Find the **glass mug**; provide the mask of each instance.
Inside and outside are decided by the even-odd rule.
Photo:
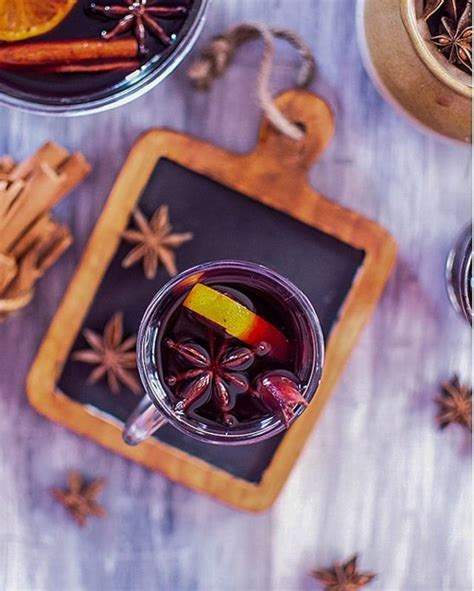
[[[473,319],[472,296],[472,224],[468,224],[463,230],[450,251],[448,255],[446,266],[446,281],[449,298],[454,309],[459,313],[463,315],[467,322],[472,325]]]
[[[283,431],[288,425],[276,414],[267,414],[229,426],[212,421],[208,422],[198,416],[184,413],[177,410],[163,374],[162,360],[159,351],[169,318],[196,283],[211,285],[220,284],[240,286],[271,295],[291,322],[292,337],[288,339],[299,372],[300,392],[308,404],[312,399],[320,383],[324,357],[324,341],[320,322],[310,301],[295,285],[274,271],[255,263],[239,261],[217,261],[199,265],[182,273],[168,282],[155,296],[146,310],[140,325],[137,341],[137,357],[138,369],[146,394],[126,423],[123,433],[123,440],[130,445],[138,445],[167,422],[183,433],[202,441],[215,444],[246,444],[264,440]],[[305,404],[297,404],[291,422],[305,410]]]

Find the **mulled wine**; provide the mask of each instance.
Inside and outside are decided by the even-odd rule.
[[[311,369],[302,363],[302,353],[296,330],[294,314],[290,306],[256,284],[231,281],[223,282],[217,279],[207,283],[197,283],[179,298],[163,322],[163,326],[157,346],[160,373],[175,410],[202,421],[221,424],[227,427],[260,419],[265,416],[275,414],[288,426],[298,405],[308,405],[301,391]]]
[[[147,395],[126,422],[123,437],[127,444],[136,445],[167,423],[186,434],[208,443],[232,445],[247,444],[266,439],[284,430],[302,413],[316,392],[322,372],[324,345],[320,323],[310,302],[297,287],[274,271],[252,262],[234,261],[214,261],[191,268],[170,281],[157,293],[144,314],[137,339],[137,356],[139,373]]]
[[[124,102],[160,80],[177,65],[196,38],[208,0],[53,0],[45,4],[40,0],[19,0],[4,24],[0,14],[0,102],[35,110],[56,111],[66,113],[96,110]]]

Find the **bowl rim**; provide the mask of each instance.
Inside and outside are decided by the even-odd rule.
[[[174,71],[182,62],[191,50],[201,33],[205,23],[206,13],[211,0],[201,0],[191,25],[175,51],[171,52],[164,61],[138,83],[114,91],[110,94],[75,103],[63,102],[59,100],[57,104],[52,104],[37,102],[32,98],[24,98],[0,91],[0,107],[10,107],[17,110],[33,114],[52,116],[74,117],[99,113],[124,105],[142,96],[156,86]]]

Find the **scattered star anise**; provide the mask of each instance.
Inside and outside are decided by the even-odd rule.
[[[117,395],[120,391],[120,382],[128,387],[133,393],[138,394],[142,391],[134,370],[137,366],[135,346],[137,337],[133,336],[123,339],[123,316],[122,312],[116,312],[107,323],[102,336],[89,329],[84,329],[83,336],[90,346],[90,349],[73,352],[73,359],[90,364],[97,365],[88,378],[89,383],[96,383],[106,375],[111,392]]]
[[[177,353],[178,357],[190,367],[180,374],[168,376],[166,380],[169,387],[174,387],[181,383],[185,383],[184,388],[179,391],[180,400],[176,405],[176,411],[185,412],[192,406],[196,404],[200,406],[208,402],[211,397],[221,413],[223,422],[230,426],[236,421],[229,412],[234,404],[229,389],[229,385],[239,393],[247,392],[249,388],[249,383],[243,372],[253,364],[255,357],[255,352],[246,347],[231,347],[225,342],[217,349],[212,339],[209,349],[190,341],[178,343],[169,338],[164,343],[165,347]]]
[[[434,400],[438,404],[439,408],[437,419],[440,429],[445,429],[448,425],[457,423],[472,432],[472,389],[466,385],[461,383],[458,376],[454,376],[450,381],[442,385],[441,395],[436,397]]]
[[[161,261],[170,276],[175,276],[177,272],[174,250],[193,238],[193,234],[189,232],[183,233],[171,233],[172,227],[169,221],[169,207],[163,204],[153,215],[149,223],[139,209],[134,210],[133,217],[138,228],[125,231],[122,236],[126,241],[137,245],[128,254],[121,263],[124,268],[128,268],[143,259],[144,272],[147,279],[155,279],[159,265]]]
[[[355,555],[344,563],[336,562],[332,568],[328,569],[321,569],[313,571],[312,576],[318,580],[324,587],[325,591],[355,591],[363,587],[372,581],[376,575],[371,572],[365,572],[361,573],[357,571],[357,555]]]
[[[79,526],[83,527],[87,523],[87,519],[91,516],[103,517],[106,516],[106,512],[98,503],[96,499],[103,489],[106,482],[101,479],[95,480],[89,483],[85,483],[80,474],[73,470],[69,472],[67,480],[68,484],[68,489],[52,488],[51,492],[55,499],[65,507]]]
[[[164,3],[160,0],[124,0],[125,4],[109,5],[102,6],[95,3],[91,3],[90,8],[92,11],[108,18],[119,19],[119,22],[109,31],[104,31],[102,35],[104,39],[110,39],[133,29],[134,34],[137,38],[140,55],[145,55],[148,51],[146,44],[146,35],[147,31],[157,38],[165,45],[170,45],[172,40],[166,31],[158,22],[159,19],[171,19],[182,18],[186,16],[188,12],[187,6],[181,5],[174,6]]]

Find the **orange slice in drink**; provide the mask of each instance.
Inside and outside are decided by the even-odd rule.
[[[240,340],[248,345],[256,347],[263,343],[269,346],[270,354],[281,361],[287,361],[289,354],[289,345],[288,341],[281,331],[246,307],[225,294],[201,283],[196,283],[185,299],[183,306],[212,323],[219,326],[229,335]]]
[[[9,42],[22,40],[39,35],[47,33],[59,24],[76,4],[78,0],[0,0],[0,40]]]

